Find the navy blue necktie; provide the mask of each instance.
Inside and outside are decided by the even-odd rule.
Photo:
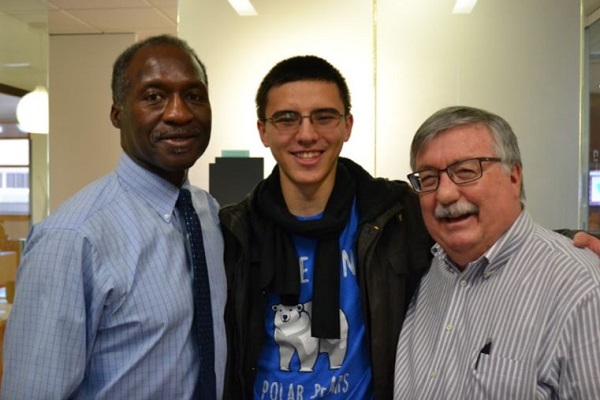
[[[196,391],[202,400],[216,399],[216,389],[214,365],[214,346],[213,323],[209,281],[200,221],[193,206],[190,192],[186,189],[180,189],[179,195],[176,206],[183,216],[191,250],[193,277],[192,285],[194,305],[193,329],[199,349],[200,359],[200,381]]]

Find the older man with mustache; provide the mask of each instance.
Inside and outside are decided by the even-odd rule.
[[[426,227],[437,243],[432,249],[434,256],[431,267],[413,298],[401,332],[397,349],[394,398],[403,399],[600,399],[600,260],[591,251],[574,248],[569,240],[534,223],[523,205],[523,170],[517,139],[510,126],[504,119],[486,111],[469,107],[449,107],[434,113],[417,131],[411,147],[411,166],[414,172],[408,176],[419,198]]]

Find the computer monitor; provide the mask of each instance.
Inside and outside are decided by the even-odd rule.
[[[600,206],[600,170],[591,170],[589,173],[589,200],[588,202],[589,206]]]

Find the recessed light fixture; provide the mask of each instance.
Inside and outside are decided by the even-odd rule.
[[[456,0],[452,13],[457,14],[466,14],[471,13],[474,7],[477,2],[477,0]]]
[[[249,0],[228,0],[230,4],[234,9],[240,16],[254,16],[258,14],[252,5]]]

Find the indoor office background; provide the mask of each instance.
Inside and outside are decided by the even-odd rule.
[[[214,121],[211,143],[206,153],[189,174],[193,184],[208,188],[209,165],[226,150],[247,150],[251,157],[264,157],[264,174],[268,174],[274,164],[269,152],[261,145],[256,129],[254,94],[261,79],[272,65],[286,57],[299,54],[315,54],[330,60],[346,77],[351,90],[355,122],[353,134],[341,155],[354,159],[372,174],[402,180],[409,171],[408,155],[411,138],[419,124],[434,111],[447,105],[464,104],[485,108],[506,117],[518,135],[524,160],[527,207],[536,220],[549,228],[568,227],[599,228],[594,215],[597,206],[589,206],[589,171],[596,167],[593,150],[600,149],[600,141],[589,135],[595,102],[590,93],[598,90],[598,82],[593,83],[596,59],[593,29],[589,29],[599,16],[600,1],[528,0],[479,0],[470,14],[452,14],[454,0],[252,0],[257,16],[239,16],[226,0],[92,0],[0,0],[0,84],[28,91],[41,84],[49,88],[49,135],[30,135],[30,214],[25,224],[8,221],[3,225],[12,238],[25,236],[30,221],[37,222],[88,183],[114,169],[120,155],[119,138],[109,119],[111,65],[118,53],[139,38],[162,31],[177,34],[191,43],[208,67]],[[33,59],[27,68],[10,67],[3,57],[26,49]],[[106,29],[107,21],[125,17],[135,11],[143,18],[131,19],[128,28],[117,32]],[[88,22],[89,30],[72,29],[65,23],[67,14]],[[53,30],[53,23],[63,22],[60,30]]]

